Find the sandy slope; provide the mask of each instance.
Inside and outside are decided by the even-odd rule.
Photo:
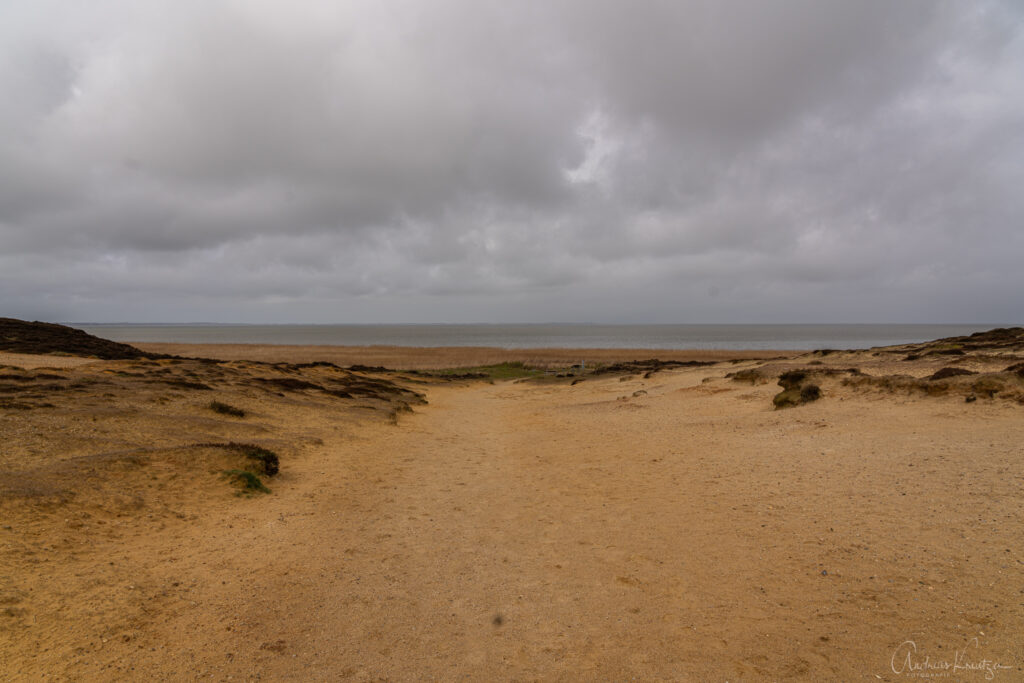
[[[34,680],[46,673],[69,679],[367,680],[901,680],[891,667],[893,652],[909,639],[933,662],[949,660],[978,637],[966,660],[993,659],[1013,668],[994,671],[997,681],[1024,677],[1024,556],[1020,521],[1024,427],[1019,404],[998,401],[897,397],[827,385],[824,400],[787,411],[771,411],[772,384],[748,385],[721,379],[732,366],[660,372],[649,379],[608,377],[577,384],[485,383],[427,387],[429,403],[394,424],[291,409],[274,423],[314,443],[290,460],[272,495],[247,500],[213,495],[179,502],[187,519],[128,516],[90,545],[55,546],[38,574],[3,578],[32,585],[19,607],[29,611],[64,610],[69,619],[42,613],[4,641],[3,668],[13,680]],[[959,672],[961,680],[984,680],[984,673]]]

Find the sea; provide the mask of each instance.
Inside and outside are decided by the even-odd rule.
[[[1004,324],[963,325],[953,324],[670,324],[635,325],[537,323],[532,324],[152,324],[66,323],[99,337],[124,342],[228,343],[303,345],[379,345],[421,347],[446,346],[479,346],[515,349],[542,348],[722,349],[727,350],[750,349],[809,350],[818,349],[855,349],[926,341],[1008,326]]]

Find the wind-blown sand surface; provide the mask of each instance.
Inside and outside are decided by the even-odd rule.
[[[861,352],[779,361],[760,370],[769,380],[734,381],[724,375],[764,365],[752,361],[569,381],[453,382],[399,375],[380,375],[424,394],[430,403],[395,413],[385,397],[360,406],[313,389],[268,391],[250,377],[295,377],[328,388],[340,371],[320,367],[283,370],[243,363],[218,366],[129,361],[99,362],[66,371],[71,381],[97,380],[72,402],[46,409],[0,410],[5,445],[0,609],[0,668],[10,680],[190,680],[201,677],[217,680],[902,680],[907,662],[987,664],[996,681],[1024,677],[1024,530],[1022,526],[1024,409],[1018,400],[981,397],[967,404],[955,385],[940,396],[843,382],[841,373],[820,378],[823,399],[788,410],[773,410],[777,372],[815,358],[821,369],[856,366],[873,377],[899,369],[920,378],[943,366],[943,358],[902,363],[897,355]],[[281,474],[267,482],[273,494],[238,498],[212,465],[180,444],[213,441],[256,441],[281,453]],[[152,371],[189,372],[213,390],[157,387]],[[242,420],[205,409],[212,397],[248,410]],[[985,680],[987,672],[960,669],[952,680]]]

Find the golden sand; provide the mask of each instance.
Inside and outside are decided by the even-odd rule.
[[[94,363],[61,371],[84,386],[74,398],[46,397],[52,408],[0,410],[4,438],[0,550],[0,669],[7,680],[126,680],[684,680],[903,680],[908,640],[916,645],[915,662],[996,660],[995,680],[1020,680],[1024,663],[1022,480],[1023,407],[1011,400],[898,392],[845,384],[841,374],[821,378],[822,399],[793,409],[772,410],[775,381],[735,382],[724,375],[760,365],[751,361],[654,373],[589,377],[582,382],[443,382],[411,377],[395,380],[427,395],[412,413],[390,411],[388,401],[342,400],[315,389],[266,391],[251,378],[291,377],[326,386],[335,376],[329,367],[281,372],[243,362],[213,372],[198,366],[122,361]],[[214,454],[183,449],[183,444],[214,441],[258,442],[280,453],[282,472],[266,481],[273,493],[240,498],[218,472],[229,465]],[[821,366],[926,376],[943,362],[849,353],[826,357]],[[288,358],[399,367],[436,362],[430,353],[309,351]],[[162,368],[191,373],[212,390],[192,390],[157,381]],[[234,419],[207,409],[213,397],[248,411]],[[246,349],[247,357],[281,360],[281,348]],[[233,350],[202,347],[194,355],[232,357]],[[475,365],[493,357],[475,350],[457,365]],[[769,374],[810,360],[776,360]],[[984,673],[960,672],[962,680],[984,680]]]

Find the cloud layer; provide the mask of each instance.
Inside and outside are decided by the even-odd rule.
[[[81,3],[9,0],[0,14],[0,305],[2,314],[65,320],[328,322],[433,321],[770,322],[1021,322],[1024,240],[1024,16],[1015,2],[740,0],[518,3],[498,2],[157,1]]]

